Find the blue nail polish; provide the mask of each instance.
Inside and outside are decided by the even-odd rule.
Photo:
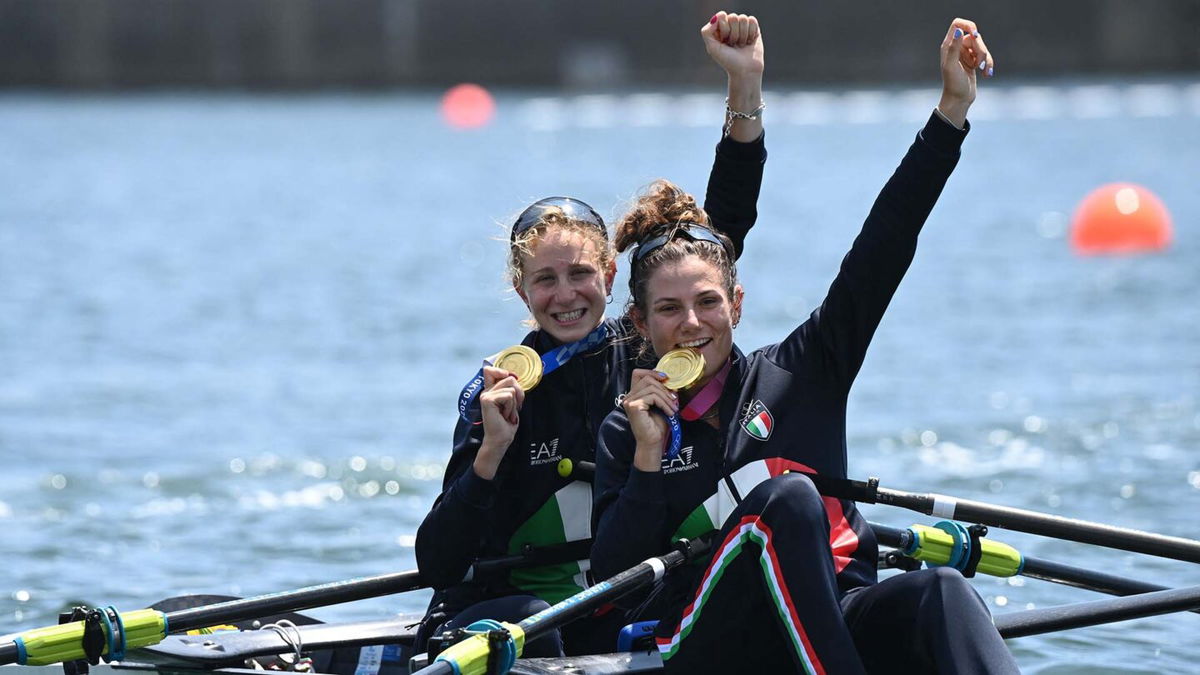
[[[972,32],[972,36],[976,38],[978,38],[980,37],[980,33],[976,30]]]
[[[988,68],[987,73],[988,77],[992,77],[993,75],[993,68]]]
[[[961,29],[956,28],[954,33],[954,37],[955,39],[959,39],[962,37],[963,33]]]
[[[986,61],[981,61],[978,67],[978,69],[982,71],[986,68]]]

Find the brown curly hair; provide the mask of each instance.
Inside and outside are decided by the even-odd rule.
[[[615,244],[617,252],[623,252],[652,237],[676,232],[688,225],[699,225],[712,229],[708,216],[691,195],[670,181],[659,179],[647,186],[635,200],[631,208],[616,225]],[[632,316],[646,317],[647,312],[647,285],[652,272],[665,263],[679,261],[692,254],[711,264],[721,271],[727,298],[734,299],[737,280],[732,243],[723,233],[713,231],[724,244],[720,246],[708,241],[694,241],[685,237],[672,238],[665,244],[639,260],[631,260],[629,284],[630,295],[625,311]]]

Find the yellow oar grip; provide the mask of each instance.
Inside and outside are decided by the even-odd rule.
[[[911,557],[935,565],[958,565],[959,561],[965,561],[967,553],[962,547],[970,545],[945,530],[935,527],[917,524],[910,528],[914,535],[915,550],[904,552]],[[1022,555],[1014,548],[1004,543],[983,538],[979,540],[983,550],[976,572],[1001,577],[1015,576],[1020,573],[1023,563]]]
[[[487,671],[490,646],[486,633],[478,633],[449,647],[437,656],[436,661],[446,661],[455,665],[460,675],[484,675]],[[500,624],[508,630],[515,646],[515,657],[519,657],[523,652],[525,637],[524,630],[517,625],[504,622]]]
[[[84,632],[84,621],[77,621],[64,624],[34,629],[19,634],[15,641],[18,647],[18,663],[22,665],[47,665],[86,658],[82,643]],[[144,609],[119,614],[125,634],[125,648],[130,649],[159,643],[166,635],[167,628],[165,614],[156,610]],[[107,644],[101,655],[108,655]],[[106,635],[106,642],[112,636]]]

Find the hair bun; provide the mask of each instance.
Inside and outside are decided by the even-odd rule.
[[[691,222],[708,226],[709,221],[706,213],[698,206],[694,197],[675,184],[665,179],[659,179],[648,185],[634,201],[630,209],[617,224],[614,242],[617,250],[623,252],[639,242],[680,222]]]

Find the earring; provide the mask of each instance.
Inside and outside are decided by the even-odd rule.
[[[613,297],[610,291],[607,296],[606,303],[607,304],[611,305],[613,301]]]

